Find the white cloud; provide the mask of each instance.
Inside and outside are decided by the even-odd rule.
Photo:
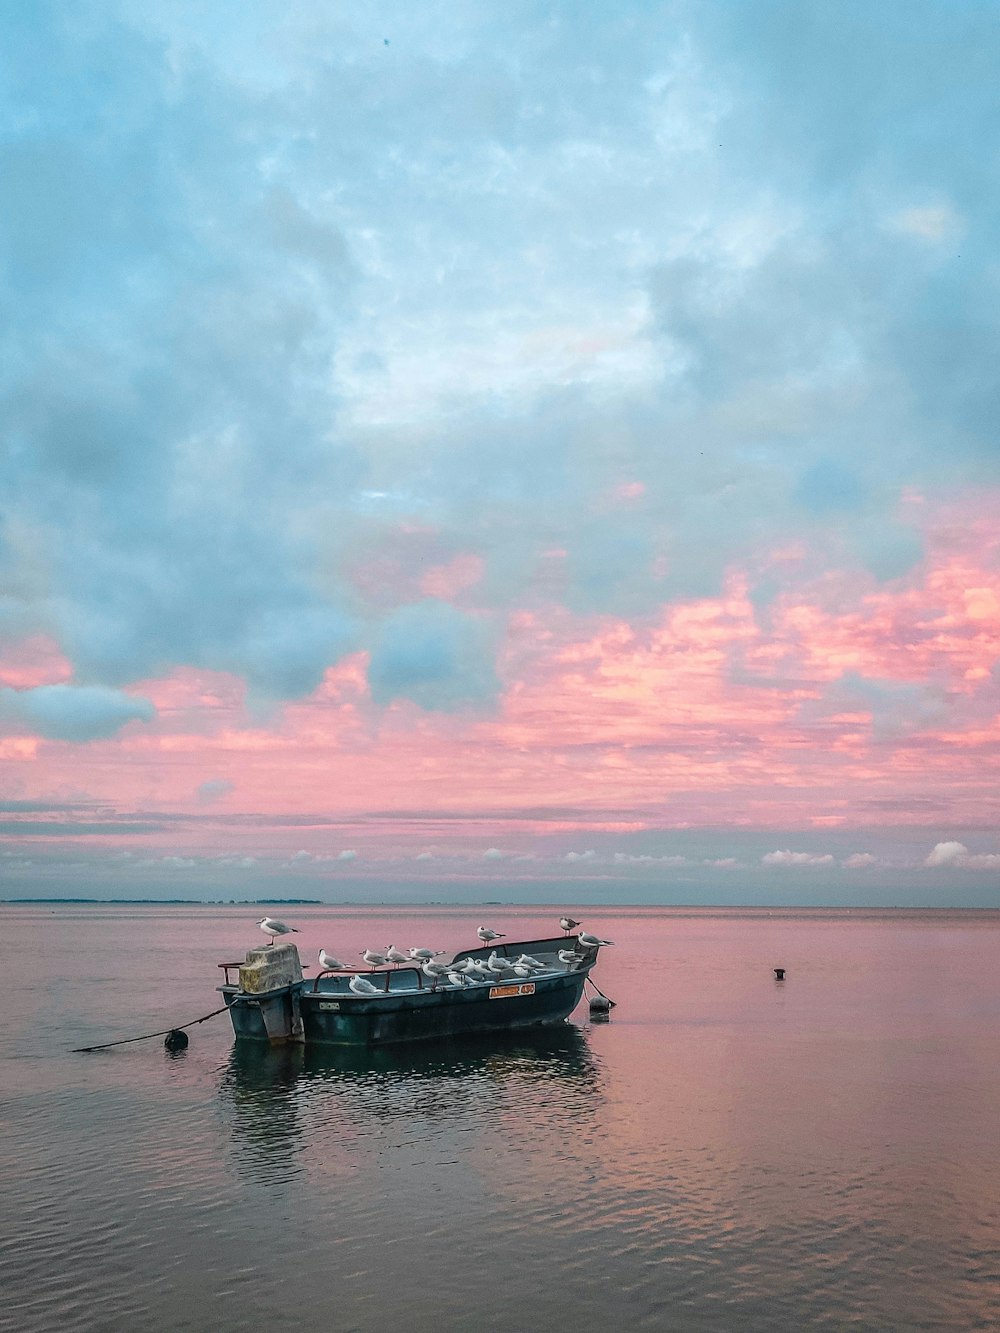
[[[991,871],[1000,869],[1000,853],[970,853],[965,845],[957,840],[937,843],[925,860],[924,865],[931,868],[956,867],[964,869],[987,870]]]
[[[841,861],[841,866],[846,869],[860,869],[872,866],[878,864],[878,858],[869,853],[853,853]]]
[[[965,845],[957,841],[946,841],[937,843],[925,860],[924,865],[928,867],[943,867],[958,864],[962,864],[969,854],[968,849]]]
[[[352,861],[356,859],[358,855],[357,851],[353,849],[345,849],[340,851],[336,859],[342,862]]]
[[[831,854],[816,854],[786,850],[777,850],[766,854],[761,857],[762,864],[772,866],[796,867],[803,866],[815,867],[833,864],[834,859]]]
[[[504,852],[495,847],[490,847],[483,852],[483,858],[490,860],[498,860],[504,858]]]
[[[591,849],[582,852],[572,851],[566,853],[564,859],[570,862],[590,861],[596,858],[596,851]]]
[[[891,223],[894,230],[926,241],[937,242],[957,237],[964,228],[964,221],[949,203],[912,206],[902,210],[893,216]]]

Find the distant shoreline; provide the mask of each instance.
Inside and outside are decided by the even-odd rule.
[[[349,900],[331,901],[307,898],[218,899],[214,900],[174,898],[113,899],[85,897],[61,898],[19,898],[0,899],[0,906],[183,906],[187,907],[314,906],[351,910],[386,909],[401,913],[411,909],[434,908],[445,910],[502,909],[509,911],[538,912],[565,910],[566,903],[505,902],[497,900],[470,900],[450,902],[435,900],[404,902],[382,900],[365,902]],[[770,904],[626,903],[585,904],[587,912],[625,913],[666,911],[682,914],[702,915],[720,913],[760,917],[832,914],[839,916],[862,916],[902,914],[929,916],[988,914],[1000,916],[1000,906],[966,905],[906,905]]]

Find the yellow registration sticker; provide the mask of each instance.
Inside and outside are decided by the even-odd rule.
[[[489,994],[489,1000],[533,995],[535,991],[535,983],[517,984],[491,987]]]

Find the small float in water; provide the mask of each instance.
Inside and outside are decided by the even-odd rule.
[[[429,978],[420,966],[400,967],[379,971],[322,972],[314,979],[304,978],[297,946],[286,941],[249,950],[243,963],[222,963],[226,982],[218,988],[228,1009],[237,1039],[277,1044],[285,1042],[358,1046],[443,1038],[465,1033],[503,1031],[565,1021],[578,1004],[600,950],[572,935],[516,942],[501,941],[457,952],[438,977]],[[526,955],[532,966],[519,961]]]

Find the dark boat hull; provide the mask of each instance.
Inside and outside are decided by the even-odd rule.
[[[349,990],[345,976],[327,976],[252,997],[228,986],[222,988],[237,1038],[272,1043],[284,1040],[303,1041],[307,1044],[357,1046],[439,1039],[469,1033],[512,1030],[564,1021],[579,1003],[593,960],[586,960],[575,968],[546,971],[529,980],[507,977],[470,986],[429,985],[412,968],[368,975],[373,983],[386,988],[378,995],[358,996]],[[558,940],[511,945],[511,951],[528,951],[540,944],[564,943]],[[455,958],[485,954],[490,950],[467,950]]]

